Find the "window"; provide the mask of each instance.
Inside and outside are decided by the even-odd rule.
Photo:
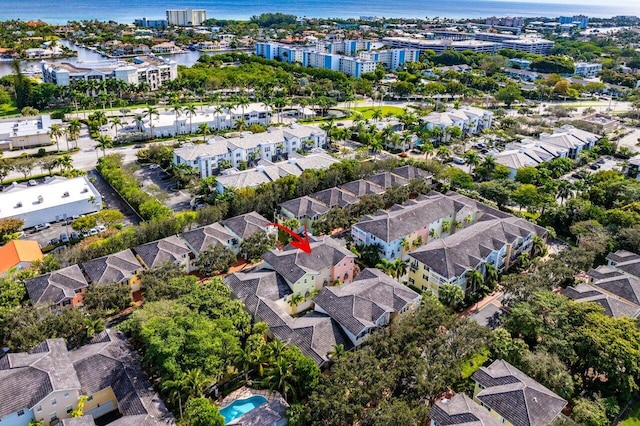
[[[56,399],[52,399],[51,401],[51,405],[53,406],[57,405],[57,403]]]
[[[87,400],[88,401],[92,401],[93,400],[93,396],[89,396]]]
[[[39,405],[36,407],[36,411],[39,412],[43,411],[42,410],[42,406],[40,405]]]
[[[69,405],[65,407],[65,409],[68,415],[73,409],[74,408],[70,405]]]
[[[25,414],[24,410],[21,410],[17,412],[18,417],[19,416],[23,416]]]
[[[64,397],[67,398],[69,397],[69,392],[65,392]]]
[[[51,414],[50,412],[50,421],[53,421],[57,419],[57,415],[56,412],[52,412]]]

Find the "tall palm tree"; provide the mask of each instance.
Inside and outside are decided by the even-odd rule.
[[[560,180],[558,184],[556,195],[556,197],[560,199],[561,200],[561,204],[564,204],[565,200],[571,197],[572,193],[571,183],[565,180]]]
[[[175,126],[176,132],[175,134],[177,137],[179,132],[178,127],[178,120],[179,118],[184,112],[183,108],[181,107],[179,103],[174,103],[171,110],[175,115]]]
[[[224,105],[220,104],[218,104],[214,109],[216,116],[216,130],[220,130],[220,117],[225,110],[225,109]]]
[[[426,158],[429,159],[434,153],[435,149],[433,145],[429,142],[425,142],[423,141],[420,146],[420,150],[424,153]]]
[[[198,128],[199,132],[199,133],[203,134],[203,140],[206,144],[206,137],[209,132],[210,134],[210,128],[208,123],[204,122],[205,123],[201,123]]]
[[[394,262],[392,262],[386,259],[387,258],[382,258],[379,263],[378,263],[374,266],[379,269],[389,276],[394,277],[396,268]]]
[[[85,330],[87,339],[91,338],[105,329],[104,321],[101,319],[97,319],[93,320],[90,318],[85,318]]]
[[[197,112],[197,107],[195,104],[191,103],[185,107],[184,108],[184,112],[188,114],[190,122],[189,133],[193,133],[192,120],[193,116],[198,113]]]
[[[441,225],[442,233],[446,233],[445,234],[451,229],[451,222],[448,220],[444,220]]]
[[[69,122],[69,124],[67,130],[68,136],[71,140],[75,142],[75,144],[74,148],[77,147],[77,142],[80,134],[81,126],[80,120],[76,118],[72,118]]]
[[[288,303],[290,306],[292,310],[292,314],[294,314],[297,306],[305,300],[304,296],[298,293],[294,294],[289,298]]]
[[[106,149],[111,148],[113,145],[112,139],[109,136],[105,135],[99,135],[97,139],[98,144],[97,145],[98,148],[102,149],[103,155],[104,157],[106,154]]]
[[[153,139],[153,133],[153,116],[159,117],[159,113],[157,108],[153,106],[149,105],[148,105],[146,109],[145,114],[149,118],[150,122],[150,134]]]
[[[71,156],[67,154],[62,156],[55,159],[55,165],[59,167],[64,170],[71,169],[73,168],[73,164],[72,161]]]
[[[161,387],[162,391],[166,393],[170,402],[173,404],[178,404],[180,417],[181,419],[183,416],[183,409],[182,404],[184,389],[184,376],[183,376],[175,380],[167,380],[162,382]]]
[[[280,357],[272,367],[267,370],[264,382],[265,382],[269,389],[280,392],[286,400],[295,400],[297,393],[295,384],[297,380],[292,363],[286,359]]]
[[[545,240],[538,236],[539,235],[534,235],[532,239],[531,257],[535,257],[542,256],[546,253],[547,250]]]
[[[376,121],[380,120],[383,116],[382,109],[380,108],[376,108],[373,112],[371,118],[375,121]]]
[[[118,139],[118,126],[122,127],[122,121],[118,116],[114,117],[110,120],[111,126],[111,127],[115,129],[116,134],[115,138]]]
[[[484,278],[481,272],[475,269],[466,272],[466,278],[467,288],[471,288],[474,295],[478,290],[479,288],[483,286],[484,282]]]
[[[288,346],[286,343],[284,343],[278,339],[274,339],[267,344],[266,351],[268,355],[271,362],[275,362],[281,358]]]
[[[485,263],[484,268],[485,266],[485,273],[484,284],[491,290],[493,290],[498,282],[499,277],[498,270],[494,265],[489,263]]]
[[[49,136],[55,140],[57,147],[57,151],[60,151],[59,144],[59,138],[63,136],[65,132],[64,131],[64,130],[60,124],[52,124],[49,131]]]
[[[493,156],[488,155],[486,156],[485,156],[482,162],[479,166],[482,170],[482,175],[483,179],[487,179],[492,175],[495,170],[497,166],[497,164]]]
[[[469,173],[473,175],[473,170],[477,167],[480,162],[480,158],[476,152],[472,151],[468,151],[464,153],[464,158],[466,162],[469,166]]]
[[[399,280],[402,276],[406,273],[407,263],[404,261],[399,257],[394,261],[393,266],[394,277]]]
[[[333,349],[331,351],[327,352],[327,356],[332,360],[336,360],[341,358],[345,356],[349,353],[345,349],[343,344],[336,344],[332,345]]]

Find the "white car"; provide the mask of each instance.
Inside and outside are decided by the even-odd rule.
[[[93,228],[91,228],[88,232],[89,235],[92,236],[97,235],[98,233],[97,229]]]
[[[51,226],[50,223],[41,223],[43,224],[39,224],[34,227],[34,232],[37,232],[48,228]]]
[[[99,233],[105,231],[107,228],[103,225],[99,225],[95,228]]]
[[[157,169],[161,167],[157,164],[152,164],[150,165],[149,166],[149,170],[150,168],[152,170]]]

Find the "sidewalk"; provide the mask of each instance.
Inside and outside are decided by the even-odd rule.
[[[463,311],[458,313],[458,317],[467,317],[480,311],[484,308],[489,305],[494,305],[495,307],[502,308],[502,304],[499,299],[504,295],[504,291],[496,290],[488,295],[480,301],[475,303]]]

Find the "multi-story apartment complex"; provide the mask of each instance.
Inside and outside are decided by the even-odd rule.
[[[575,24],[578,28],[582,29],[586,29],[588,25],[589,21],[589,17],[584,15],[576,15],[572,16],[560,16],[558,22],[561,24]]]
[[[513,262],[517,260],[521,253],[530,252],[533,246],[533,236],[546,238],[547,230],[524,220],[485,206],[477,222],[471,226],[462,229],[444,238],[428,241],[426,245],[409,254],[409,282],[419,288],[437,293],[440,287],[445,284],[457,285],[465,292],[476,290],[467,287],[467,272],[476,270],[485,276],[488,265],[492,265],[500,273],[509,268]]]
[[[460,128],[464,134],[471,135],[476,134],[490,128],[492,124],[493,114],[491,111],[473,107],[467,106],[458,109],[451,109],[444,112],[433,112],[421,118],[421,120],[428,129],[438,127],[444,130],[449,127],[455,126]]]
[[[186,163],[198,169],[200,176],[204,178],[215,174],[220,168],[220,163],[227,160],[232,167],[239,167],[241,163],[253,160],[265,159],[269,161],[277,159],[283,155],[293,153],[300,149],[322,148],[326,143],[326,131],[315,127],[295,125],[289,127],[275,128],[263,133],[251,134],[245,134],[235,138],[226,138],[219,136],[215,137],[206,144],[185,146],[174,150],[174,164]]]
[[[467,51],[490,53],[496,52],[502,47],[499,43],[475,40],[462,40],[440,39],[426,39],[403,37],[386,37],[381,40],[393,48],[397,48],[414,49],[422,52],[426,50],[432,50],[436,53],[441,53],[446,50]]]
[[[364,73],[374,71],[378,64],[382,64],[391,69],[398,69],[408,62],[419,61],[419,51],[415,49],[402,49],[370,50],[373,42],[351,41],[338,43],[318,44],[323,47],[294,47],[277,43],[257,43],[255,52],[257,56],[284,61],[290,63],[299,63],[308,67],[329,69],[342,72],[350,76],[359,77]],[[358,54],[357,57],[334,53],[338,51],[344,51],[349,54]],[[335,45],[342,46],[339,50]]]
[[[167,10],[166,14],[169,25],[184,26],[195,26],[202,25],[204,21],[206,21],[206,10],[197,10],[188,8],[183,10]]]
[[[579,62],[575,64],[575,74],[582,77],[589,78],[596,77],[602,70],[602,64],[594,63]]]
[[[169,59],[148,55],[133,58],[132,63],[119,60],[113,60],[72,64],[67,62],[43,62],[41,66],[44,82],[67,86],[75,80],[101,80],[114,79],[122,80],[130,84],[138,84],[144,82],[148,84],[151,90],[156,90],[166,82],[176,79],[178,75],[176,62]]]

